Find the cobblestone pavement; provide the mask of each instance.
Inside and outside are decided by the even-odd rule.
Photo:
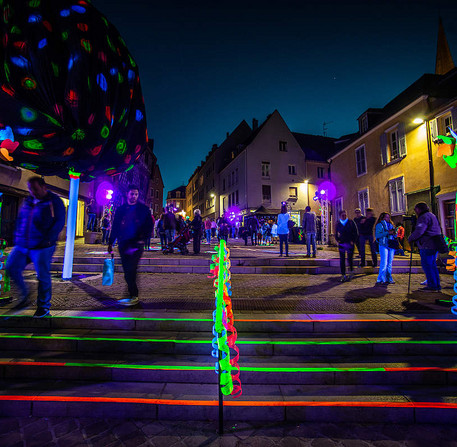
[[[235,311],[295,313],[362,313],[420,311],[427,312],[446,311],[446,307],[435,305],[436,298],[449,300],[452,295],[453,279],[451,275],[443,275],[442,282],[444,287],[441,293],[419,291],[420,283],[424,278],[421,274],[412,275],[411,284],[412,293],[407,294],[408,274],[395,275],[396,284],[385,287],[375,286],[376,274],[360,274],[355,276],[351,282],[339,283],[339,275],[305,275],[241,274],[232,276],[232,298]],[[200,311],[211,310],[214,306],[214,290],[211,279],[203,274],[144,273],[138,275],[141,303],[135,308],[144,310],[191,311]],[[54,278],[52,310],[89,310],[118,309],[117,300],[126,296],[126,286],[122,274],[116,274],[114,283],[111,287],[102,286],[101,273],[70,281],[63,281],[59,278]],[[28,282],[35,297],[37,284],[33,272],[28,272]],[[7,309],[12,303],[8,300],[3,300],[3,309]]]
[[[274,446],[287,447],[303,446],[310,447],[457,447],[457,429],[448,425],[347,424],[315,423],[281,425],[277,424],[227,424],[225,436],[217,436],[215,422],[163,422],[142,420],[83,419],[63,418],[0,418],[0,446],[5,447],[52,447],[95,446],[112,447],[116,446],[195,447],[217,447],[253,446],[264,447]]]

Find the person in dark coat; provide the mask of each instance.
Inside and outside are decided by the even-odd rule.
[[[373,230],[376,222],[374,215],[373,209],[367,207],[366,212],[366,217],[364,216],[360,219],[359,224],[356,223],[357,227],[359,231],[359,243],[358,247],[361,258],[361,267],[365,267],[365,247],[367,240],[369,244],[372,260],[373,267],[376,268],[377,266],[377,257],[376,250],[374,242]]]
[[[138,201],[139,189],[134,185],[129,185],[127,192],[127,203],[123,204],[116,210],[113,221],[108,248],[109,253],[113,252],[112,246],[116,239],[118,240],[118,246],[124,273],[124,277],[128,287],[129,298],[119,300],[119,304],[126,306],[131,306],[135,305],[139,302],[138,295],[138,288],[136,282],[138,263],[143,253],[146,240],[151,237],[153,227],[153,223],[150,210],[147,206]]]
[[[358,232],[357,227],[354,221],[350,219],[348,219],[346,210],[341,210],[339,214],[339,219],[336,226],[335,237],[338,243],[338,247],[340,256],[340,266],[342,277],[340,282],[350,281],[353,270],[353,263],[354,247],[358,239]],[[350,276],[346,275],[346,261],[345,263],[346,253],[350,270]]]
[[[440,236],[442,232],[439,222],[436,216],[429,211],[428,205],[424,202],[420,202],[415,205],[414,210],[417,216],[417,221],[415,229],[411,234],[408,239],[410,243],[415,242],[418,246],[421,259],[421,265],[427,278],[427,286],[422,290],[427,290],[437,292],[441,291],[440,279],[439,272],[436,263],[438,252],[438,247],[435,239]]]
[[[200,211],[201,210],[197,209],[195,210],[194,211],[194,218],[191,223],[192,232],[193,236],[193,248],[194,254],[199,254],[200,252],[202,232],[202,220],[201,216]]]
[[[163,223],[166,239],[166,243],[171,243],[175,237],[175,233],[177,225],[177,221],[175,216],[173,212],[173,207],[169,207],[166,212],[164,216]]]
[[[52,293],[52,284],[50,272],[50,265],[58,237],[65,224],[65,208],[61,199],[55,194],[47,190],[46,183],[41,177],[35,176],[28,179],[28,187],[30,194],[26,199],[18,215],[15,236],[15,246],[7,258],[6,269],[10,277],[20,290],[20,302],[14,307],[21,308],[28,306],[28,291],[24,281],[22,273],[28,263],[33,262],[37,273],[38,283],[37,309],[33,317],[39,318],[49,315]]]

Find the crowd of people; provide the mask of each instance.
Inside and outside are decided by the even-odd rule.
[[[150,208],[138,201],[139,191],[137,186],[130,185],[127,191],[126,202],[115,210],[113,217],[107,209],[98,225],[102,233],[102,242],[108,245],[108,252],[113,254],[113,245],[117,243],[129,296],[119,301],[120,305],[131,306],[139,302],[136,279],[139,261],[145,249],[149,249],[151,238],[155,231],[163,250],[173,251],[173,244],[178,241],[183,254],[187,253],[187,243],[193,238],[193,254],[199,254],[202,240],[207,244],[211,244],[214,238],[227,241],[229,237],[243,239],[246,246],[250,238],[251,245],[269,245],[279,243],[279,256],[289,256],[289,236],[295,224],[288,213],[287,204],[283,203],[277,219],[260,219],[255,216],[246,216],[243,222],[229,219],[224,214],[216,220],[207,218],[203,221],[200,210],[196,209],[191,219],[175,214],[173,208],[168,208],[155,223]],[[7,259],[6,270],[12,280],[18,287],[20,295],[15,308],[28,307],[29,295],[22,273],[28,263],[33,262],[37,273],[38,285],[37,310],[34,316],[40,318],[48,315],[51,304],[52,287],[50,271],[51,262],[59,234],[65,223],[65,208],[61,199],[49,190],[41,177],[31,177],[28,182],[29,195],[19,212],[15,237],[15,245]],[[369,245],[373,268],[377,266],[379,252],[379,271],[376,284],[385,286],[395,283],[392,273],[393,254],[405,255],[405,228],[400,224],[394,225],[388,212],[381,212],[376,220],[373,209],[368,208],[365,215],[357,208],[353,219],[349,218],[346,210],[340,210],[334,233],[340,256],[341,282],[350,281],[354,271],[354,250],[358,250],[361,266],[366,267],[366,243]],[[442,248],[443,238],[439,222],[425,202],[418,202],[414,209],[417,221],[408,239],[410,251],[415,243],[420,255],[422,267],[426,275],[425,290],[436,291],[441,290],[439,273],[436,262],[438,253]],[[303,216],[303,233],[306,240],[306,257],[316,257],[317,216],[308,205]],[[88,230],[93,231],[96,227],[94,220],[94,202],[90,202],[88,213]],[[346,262],[350,268],[347,275]]]

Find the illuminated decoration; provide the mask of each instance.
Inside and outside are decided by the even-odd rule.
[[[10,291],[10,281],[5,268],[6,262],[6,256],[4,251],[7,245],[6,240],[0,238],[0,300],[4,300],[10,297],[5,295]],[[1,217],[2,213],[3,193],[0,192],[0,230],[1,228]]]
[[[111,175],[122,173],[130,166],[131,162],[125,162],[126,155],[135,153],[138,146],[140,155],[146,146],[146,116],[138,68],[118,32],[94,6],[85,1],[74,2],[69,0],[53,1],[30,0],[23,5],[15,0],[2,0],[2,19],[0,23],[0,36],[3,50],[0,54],[0,124],[14,130],[18,145],[13,155],[2,150],[3,158],[14,157],[9,162],[19,166],[26,164],[35,166],[35,172],[40,175],[55,175],[69,179],[69,167],[80,174],[80,181],[87,182],[104,173],[107,168],[112,168]],[[15,128],[31,128],[26,134],[16,132]],[[33,135],[33,148],[23,143],[31,139],[29,135]],[[117,72],[114,78],[109,72],[114,66]],[[119,76],[129,82],[119,83]],[[92,165],[92,170],[88,176],[88,169]],[[104,112],[110,110],[109,118]],[[66,151],[71,146],[75,151]],[[89,151],[99,147],[100,151]]]
[[[211,272],[216,290],[215,294],[216,302],[215,300],[216,309],[213,313],[213,322],[214,320],[212,347],[213,347],[212,356],[219,360],[216,363],[216,372],[219,376],[219,387],[222,394],[237,397],[241,395],[242,391],[239,377],[240,369],[238,365],[239,351],[236,345],[237,334],[234,324],[234,319],[232,307],[231,296],[230,252],[226,245],[225,241],[221,239],[220,244],[216,249],[217,254],[212,256]],[[230,348],[236,353],[232,359],[230,356]]]
[[[10,127],[6,127],[5,129],[0,129],[0,159],[9,162],[13,161],[13,157],[11,155],[18,147],[19,143],[14,141],[14,135]]]
[[[98,186],[95,195],[95,199],[98,204],[102,206],[107,206],[112,199],[113,197],[114,192],[114,188],[112,183],[108,181],[102,181]]]
[[[116,175],[125,171],[132,163],[127,156],[135,154],[139,157],[147,144],[147,138],[144,100],[142,95],[138,68],[114,26],[88,2],[81,0],[77,4],[70,0],[48,1],[31,0],[34,6],[24,7],[15,0],[0,0],[4,16],[0,23],[0,38],[4,46],[0,56],[0,127],[30,129],[25,132],[15,132],[15,147],[3,140],[0,155],[2,159],[45,176],[55,175],[70,180],[70,200],[64,268],[64,279],[70,279],[73,249],[69,239],[74,237],[74,224],[69,217],[76,219],[76,203],[72,205],[72,199],[77,201],[79,181],[88,182],[103,174]],[[109,69],[116,66],[118,77],[112,78]],[[128,79],[129,83],[118,83],[123,78]]]

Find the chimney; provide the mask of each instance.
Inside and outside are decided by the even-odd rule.
[[[258,120],[254,118],[252,120],[252,128],[253,130],[257,130],[258,126]]]
[[[229,138],[230,134],[229,132],[226,132],[226,138]]]
[[[217,144],[213,144],[212,146],[212,150],[214,150],[218,148],[218,145]]]

